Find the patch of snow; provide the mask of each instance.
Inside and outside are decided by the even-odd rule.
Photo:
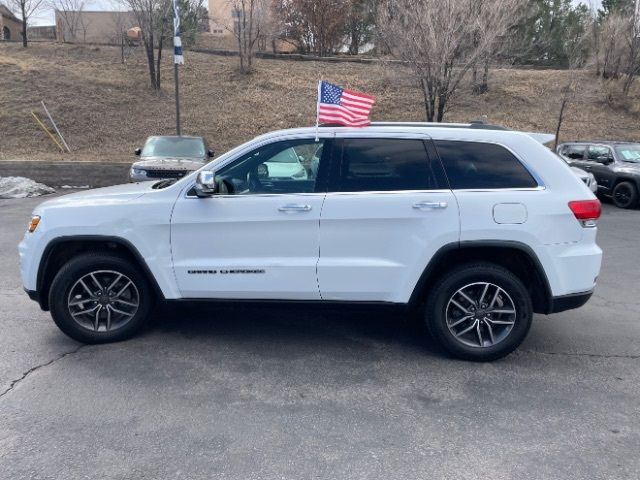
[[[90,185],[75,186],[67,185],[63,185],[59,187],[62,189],[87,189],[91,188]]]
[[[0,177],[0,198],[4,199],[11,198],[19,198],[34,197],[54,193],[56,190],[44,184],[38,183],[31,179],[23,177]]]

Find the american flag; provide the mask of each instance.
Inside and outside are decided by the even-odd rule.
[[[374,97],[363,93],[347,90],[323,80],[318,84],[317,123],[326,123],[337,124],[355,127],[362,127],[370,124],[369,115],[375,101]]]
[[[173,21],[174,25],[174,36],[173,40],[174,46],[174,64],[184,64],[184,60],[180,32],[180,17],[179,13],[178,0],[173,0],[173,5],[174,17]]]

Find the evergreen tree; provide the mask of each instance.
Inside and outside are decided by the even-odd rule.
[[[520,63],[561,67],[569,67],[569,57],[568,52],[574,52],[576,48],[585,48],[582,41],[590,22],[590,13],[588,7],[583,4],[574,5],[571,0],[532,0],[532,6],[531,13],[517,30],[520,37],[517,50],[522,50],[526,52],[518,59]]]

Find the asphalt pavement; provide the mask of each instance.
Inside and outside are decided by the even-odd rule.
[[[624,211],[605,204],[598,239],[606,255],[596,294],[584,308],[547,317],[537,315],[527,341],[508,358],[487,365],[450,360],[418,327],[397,314],[308,308],[224,306],[158,312],[150,329],[131,341],[101,346],[83,346],[65,337],[52,322],[22,291],[16,246],[24,232],[31,210],[42,199],[0,200],[0,479],[73,479],[457,479],[640,479],[640,210]]]

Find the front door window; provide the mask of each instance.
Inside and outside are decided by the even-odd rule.
[[[605,146],[590,146],[588,150],[587,155],[588,161],[594,162],[600,159],[605,159],[613,161],[613,155],[610,148]]]
[[[325,140],[304,139],[277,142],[263,146],[247,154],[216,172],[217,177],[221,180],[225,193],[235,195],[267,194],[272,193],[284,194],[291,193],[313,193],[319,191],[319,181],[320,161],[325,153]]]

